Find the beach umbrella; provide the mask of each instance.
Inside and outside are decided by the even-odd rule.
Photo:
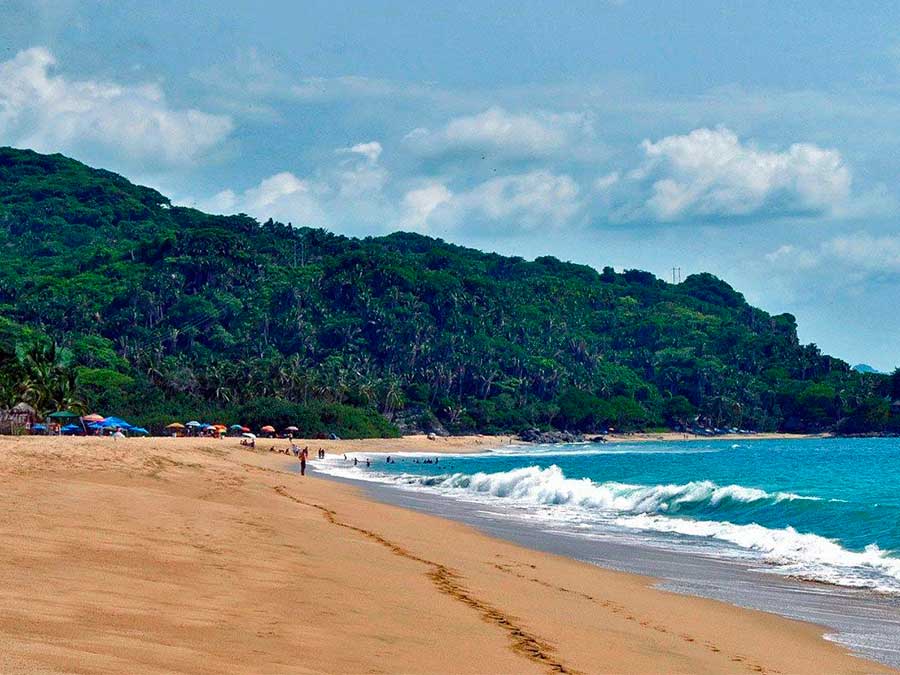
[[[201,427],[203,426],[199,421],[193,420],[186,423],[187,428],[188,427]]]
[[[251,431],[249,427],[243,426],[242,425],[241,430],[244,432],[249,432]]]
[[[62,420],[78,418],[79,416],[78,414],[68,411],[57,411],[46,416],[51,419],[58,420]]]
[[[260,428],[260,431],[268,433],[273,433],[275,432],[275,428],[270,425],[267,425]]]
[[[234,431],[244,431],[245,429],[246,428],[239,424],[233,424],[229,429],[229,430]]]
[[[132,427],[129,429],[130,433],[133,433],[141,435],[149,435],[149,431],[147,429],[140,427]]]
[[[74,424],[69,424],[62,427],[60,431],[65,434],[71,434],[76,433],[82,431],[81,426]]]
[[[299,428],[295,426],[289,426],[284,428],[285,431],[294,432],[299,431]]]
[[[101,422],[106,418],[96,413],[88,415],[82,417],[82,420],[89,423],[94,422]]]
[[[31,427],[32,431],[45,431],[47,430],[47,426],[43,424],[35,424]]]
[[[165,427],[167,429],[184,429],[185,427],[186,426],[178,422],[175,422],[170,424]]]
[[[256,435],[252,433],[246,432],[244,433],[242,433],[242,437],[253,439],[257,438],[256,437]]]
[[[112,416],[105,418],[103,422],[98,423],[104,428],[116,428],[129,429],[133,426],[126,421],[117,417]]]

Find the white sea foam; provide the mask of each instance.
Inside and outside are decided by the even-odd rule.
[[[834,541],[814,534],[799,532],[792,527],[774,529],[755,524],[738,525],[729,522],[692,520],[645,514],[617,518],[616,524],[634,529],[718,539],[758,553],[764,561],[774,566],[770,571],[801,578],[852,587],[868,588],[895,593],[900,592],[900,559],[893,557],[873,543],[861,551],[849,551]]]
[[[707,517],[714,516],[716,509],[764,506],[798,500],[823,501],[817,497],[784,492],[773,492],[734,484],[722,486],[710,481],[695,481],[683,484],[641,485],[613,482],[596,483],[588,479],[568,479],[556,465],[544,468],[532,466],[494,473],[459,473],[425,476],[413,474],[391,474],[349,468],[337,461],[325,465],[327,472],[348,477],[392,484],[408,489],[433,491],[470,501],[513,505],[523,516],[578,529],[587,524],[600,530],[627,530],[685,536],[687,544],[697,538],[721,542],[722,547],[732,546],[768,564],[766,570],[796,577],[847,586],[869,588],[900,594],[900,560],[872,544],[860,552],[845,550],[839,543],[814,534],[799,532],[791,527],[776,529],[754,524],[739,525],[723,520],[699,520],[675,516],[693,509],[702,509]]]
[[[769,493],[763,490],[737,485],[720,486],[710,481],[697,481],[681,484],[653,485],[649,486],[612,482],[596,483],[586,478],[580,479],[567,478],[558,466],[553,465],[546,468],[531,466],[504,472],[466,474],[460,473],[426,477],[416,476],[401,478],[403,482],[446,490],[462,490],[541,505],[567,505],[629,513],[657,513],[674,512],[688,505],[708,504],[714,507],[729,501],[746,503],[816,498],[787,493]]]

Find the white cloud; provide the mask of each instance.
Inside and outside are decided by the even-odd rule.
[[[377,141],[370,141],[372,142],[359,143],[348,148],[342,148],[337,152],[351,153],[363,156],[371,163],[377,162],[383,150],[382,145]]]
[[[834,237],[812,247],[802,247],[786,244],[769,253],[764,257],[772,264],[791,272],[817,268],[821,269],[840,270],[839,276],[850,275],[852,281],[875,275],[900,273],[900,235],[875,235],[865,232],[858,232]]]
[[[900,272],[900,236],[895,235],[875,236],[865,233],[858,233],[830,239],[823,247],[823,252],[827,255],[857,269],[863,271],[896,273]]]
[[[247,189],[238,194],[231,190],[224,190],[210,198],[197,203],[196,207],[205,211],[225,214],[246,213],[262,220],[272,217],[283,222],[292,222],[298,225],[324,226],[329,222],[320,203],[319,188],[308,181],[302,179],[290,172],[282,172],[263,179],[258,185]]]
[[[594,189],[599,192],[603,192],[608,190],[617,184],[621,180],[621,175],[619,171],[614,171],[597,178],[594,182]]]
[[[740,141],[736,134],[724,127],[715,129],[701,128],[684,135],[668,136],[656,142],[644,141],[645,162],[629,176],[634,181],[653,181],[645,205],[659,220],[670,221],[694,216],[713,217],[822,215],[832,213],[848,201],[852,176],[838,151],[804,143],[795,143],[783,152],[766,151]]]
[[[540,112],[525,114],[513,114],[499,107],[492,107],[479,114],[451,119],[445,126],[435,131],[417,127],[404,138],[414,151],[424,155],[438,155],[446,153],[463,152],[497,153],[507,158],[546,157],[594,134],[589,116],[581,113],[556,113]]]
[[[443,184],[437,182],[428,184],[423,187],[408,191],[402,198],[401,209],[401,217],[399,221],[399,228],[423,231],[427,231],[429,217],[437,208],[450,202],[453,196],[452,192]]]
[[[581,209],[578,184],[568,175],[557,175],[547,171],[536,171],[531,173],[502,176],[483,182],[469,189],[453,193],[441,183],[434,183],[406,194],[403,201],[405,217],[401,223],[418,229],[441,228],[462,229],[506,228],[510,230],[534,230],[541,227],[556,227],[569,224]]]
[[[209,198],[192,202],[193,206],[205,211],[228,214],[242,212],[262,220],[270,218],[302,226],[355,228],[359,225],[385,224],[393,217],[386,197],[383,191],[389,180],[389,174],[378,162],[383,148],[378,141],[371,141],[335,150],[335,154],[341,158],[330,165],[322,166],[309,177],[299,177],[294,172],[285,171],[267,177],[254,186],[239,192],[229,189],[224,190]]]
[[[92,80],[74,80],[52,73],[56,60],[46,48],[36,47],[18,53],[15,57],[0,64],[0,139],[6,143],[47,151],[86,152],[99,148],[113,151],[117,156],[154,163],[174,165],[190,164],[219,144],[231,132],[233,125],[229,118],[192,109],[175,109],[169,105],[161,88],[156,84],[130,85]]]

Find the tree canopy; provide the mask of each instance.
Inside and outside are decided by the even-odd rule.
[[[900,378],[852,371],[847,364],[798,341],[794,316],[769,314],[746,303],[742,295],[712,274],[694,274],[675,286],[639,270],[597,270],[544,256],[533,261],[485,253],[409,232],[361,239],[244,216],[215,216],[175,205],[156,191],[59,155],[3,148],[0,159],[0,408],[28,399],[40,410],[70,406],[104,410],[157,429],[170,419],[201,416],[237,418],[270,410],[308,420],[309,429],[377,436],[396,432],[386,421],[397,417],[439,422],[452,431],[514,432],[530,426],[585,430],[692,425],[798,431],[831,429],[884,430],[897,422],[887,411]]]

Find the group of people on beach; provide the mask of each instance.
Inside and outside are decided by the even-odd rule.
[[[305,476],[307,462],[309,458],[309,446],[300,447],[292,441],[291,445],[283,450],[277,449],[274,445],[269,448],[269,452],[282,452],[297,457],[300,463],[300,472],[302,476]],[[354,456],[351,461],[345,453],[343,456],[344,461],[351,462],[354,467],[360,466],[360,458]],[[438,457],[431,458],[425,457],[421,462],[425,464],[438,464]],[[317,451],[317,459],[325,459],[326,453],[325,449],[320,447]],[[390,455],[386,457],[385,463],[390,464],[397,463]],[[368,457],[363,460],[366,467],[371,467],[371,461]],[[413,463],[420,463],[419,458],[412,458]]]
[[[309,456],[309,446],[300,447],[295,443],[292,442],[290,447],[284,449],[283,452],[290,455],[297,457],[300,463],[301,475],[305,476],[306,466]],[[320,447],[317,451],[317,459],[324,459],[326,453],[325,449]],[[274,445],[270,447],[270,452],[281,452]]]

